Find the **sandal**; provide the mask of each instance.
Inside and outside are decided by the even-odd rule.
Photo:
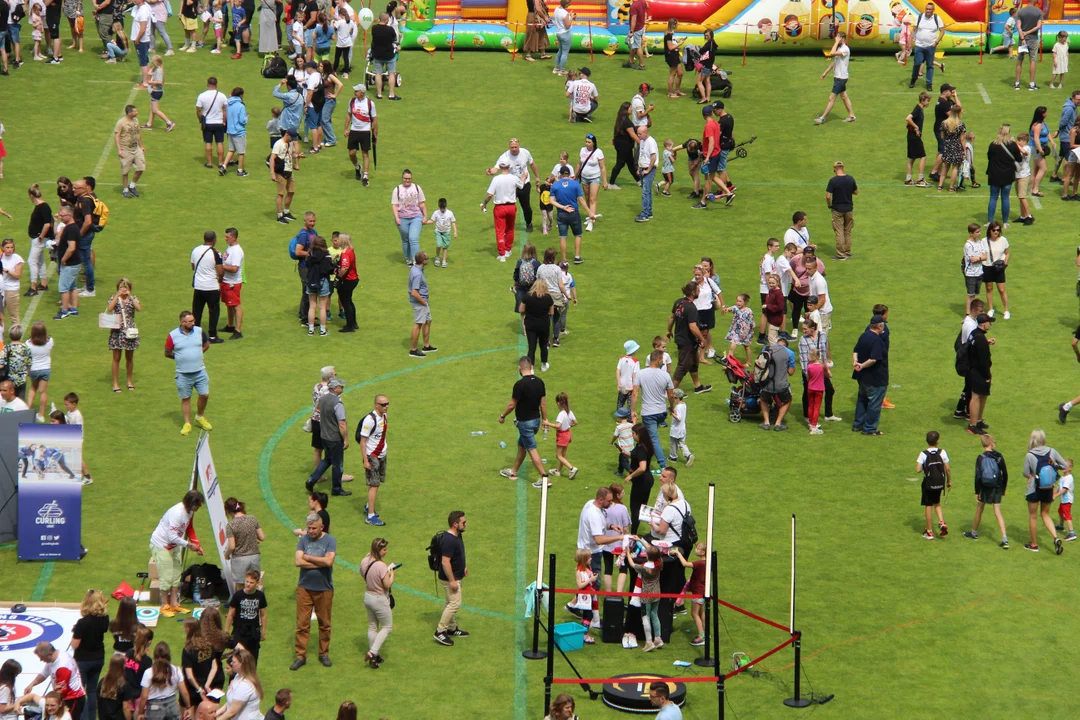
[[[587,634],[586,633],[583,640],[584,644],[591,645],[595,644],[595,639],[591,636]]]
[[[121,389],[117,387],[112,388],[112,392],[116,393],[120,393],[121,391]]]
[[[134,391],[136,387],[128,383],[127,388],[130,391]]]
[[[1044,193],[1040,192],[1032,192],[1031,195],[1035,197],[1044,197]]]
[[[699,100],[697,104],[702,105],[709,104],[710,101],[702,99],[703,100]]]

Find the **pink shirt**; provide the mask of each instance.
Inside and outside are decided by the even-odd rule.
[[[824,392],[825,388],[825,367],[819,362],[809,364],[807,368],[808,390]]]

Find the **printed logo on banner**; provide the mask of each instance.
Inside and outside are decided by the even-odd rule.
[[[49,526],[63,525],[67,522],[63,515],[62,509],[55,499],[53,501],[42,506],[37,512],[38,518],[35,524]]]
[[[38,642],[53,642],[59,639],[63,634],[63,628],[61,624],[46,618],[30,615],[0,614],[0,653],[20,651],[33,649]]]

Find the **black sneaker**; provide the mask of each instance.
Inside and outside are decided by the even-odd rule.
[[[1064,404],[1060,404],[1058,407],[1058,419],[1061,424],[1065,424],[1067,419],[1068,413],[1069,411],[1064,409]]]
[[[415,358],[421,358],[426,357],[425,353],[419,350],[409,350],[409,356]]]
[[[961,419],[965,420],[969,418],[968,413],[960,411],[954,411],[953,416],[954,419]]]
[[[982,420],[980,420],[975,424],[979,429],[984,430],[988,430],[990,426]]]
[[[1024,549],[1034,552],[1039,552],[1039,548],[1038,545],[1028,543],[1030,544],[1024,544]]]
[[[966,430],[969,434],[978,435],[985,435],[986,433],[982,429],[975,425],[969,425]]]
[[[365,188],[369,186],[369,181],[368,177],[365,173],[362,178],[362,184]]]
[[[292,215],[291,211],[285,211],[283,214],[284,217],[289,220],[296,220],[295,216]]]
[[[535,230],[532,223],[527,223],[526,226],[525,230],[527,233],[531,233]]]
[[[292,663],[289,667],[290,671],[295,671],[303,667],[306,663],[306,659],[298,657]]]
[[[436,632],[433,636],[436,642],[442,645],[447,646],[453,646],[454,644],[453,640],[448,637],[446,633],[440,632]]]
[[[760,345],[767,345],[767,335],[759,333],[757,337],[757,343]]]
[[[733,191],[728,193],[725,197],[725,206],[729,206],[734,200],[736,196],[735,192]]]
[[[226,326],[220,329],[221,332],[226,334],[236,332],[235,327],[231,326]]]
[[[963,537],[973,540],[977,540],[979,536],[977,532],[973,531],[966,531],[963,533]]]
[[[282,215],[278,215],[276,221],[280,224],[288,225],[289,221]]]
[[[324,654],[319,654],[318,658],[321,664],[325,667],[332,667],[332,662],[328,655]]]
[[[574,264],[581,264],[585,262],[583,258],[579,256],[575,256],[573,260]]]
[[[704,200],[690,207],[693,209],[708,209],[708,206]]]
[[[908,87],[910,88],[908,89],[913,89],[915,87],[915,83],[914,81],[910,81]]]
[[[223,339],[219,337],[213,337],[206,341],[210,344],[218,344],[225,343]]]
[[[432,353],[437,352],[437,347],[429,346],[425,346],[422,348],[422,352],[426,354],[427,353]]]
[[[219,165],[218,167],[218,171],[220,176],[224,176],[226,173],[227,169],[225,165]]]
[[[341,489],[343,490],[332,491],[332,496],[340,496],[345,497],[353,495],[352,491]]]
[[[361,181],[365,178],[363,178],[363,174],[360,168],[355,168],[355,178],[357,181]]]
[[[929,179],[934,182],[938,182],[940,178],[939,174],[937,173],[932,173],[929,175]]]
[[[470,633],[459,628],[457,628],[447,634],[457,637],[468,637]]]
[[[1063,544],[1061,538],[1054,538],[1055,555],[1061,555],[1063,552]]]
[[[712,390],[712,386],[704,384],[694,388],[694,394],[701,394],[709,392]]]
[[[229,339],[231,340],[235,340],[242,339],[243,337],[242,333],[238,332],[239,331],[235,331],[230,335]]]

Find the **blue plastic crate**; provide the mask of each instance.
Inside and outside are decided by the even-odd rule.
[[[555,640],[555,644],[564,652],[568,652],[581,649],[584,644],[584,637],[586,633],[586,629],[581,623],[565,623],[554,626]]]

